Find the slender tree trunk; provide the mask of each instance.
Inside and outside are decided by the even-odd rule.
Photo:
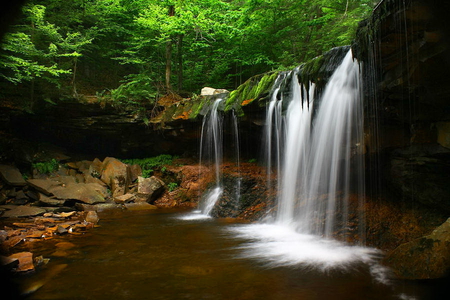
[[[170,80],[171,74],[171,70],[172,50],[172,40],[168,40],[166,44],[166,60],[165,79],[165,83],[167,92],[171,91],[171,84]]]
[[[77,57],[74,58],[73,74],[72,79],[73,95],[75,98],[79,98],[78,97],[76,86],[76,81],[77,65]]]
[[[183,56],[182,58],[183,53],[182,49],[183,43],[183,35],[181,34],[178,39],[178,82],[178,91],[179,93],[182,89],[183,85]]]
[[[173,43],[171,38],[169,38],[169,39],[166,43],[166,58],[165,79],[165,83],[167,92],[170,92],[172,89],[170,79],[172,71],[171,69],[172,53],[172,43]],[[170,16],[174,16],[175,14],[175,9],[174,5],[170,5],[168,11],[168,15]]]

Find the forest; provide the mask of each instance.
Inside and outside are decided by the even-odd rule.
[[[289,69],[334,47],[350,44],[359,21],[368,16],[377,2],[372,0],[197,0],[190,1],[176,0],[82,0],[66,1],[56,0],[46,1],[32,0],[25,3],[21,13],[3,37],[0,56],[1,97],[29,111],[41,100],[53,103],[67,99],[79,99],[85,96],[97,96],[110,101],[134,105],[152,102],[171,91],[181,95],[192,95],[205,86],[234,89],[253,75],[273,70]]]

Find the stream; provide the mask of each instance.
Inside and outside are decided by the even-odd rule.
[[[330,268],[317,268],[312,264],[264,264],[264,255],[248,255],[258,246],[257,242],[247,238],[241,233],[252,225],[227,219],[191,218],[192,212],[178,209],[159,209],[154,211],[113,211],[100,213],[100,225],[83,236],[67,236],[63,239],[35,244],[33,252],[50,259],[49,263],[32,275],[19,279],[23,289],[30,291],[29,299],[240,299],[337,299],[431,299],[430,287],[412,282],[381,282],[375,278],[366,265],[362,262]],[[68,242],[74,245],[63,250],[55,251],[55,247],[45,246],[51,242]]]

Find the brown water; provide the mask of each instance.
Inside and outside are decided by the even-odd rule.
[[[380,299],[432,299],[426,287],[406,282],[387,285],[378,282],[373,279],[364,265],[357,265],[347,270],[318,271],[313,268],[283,267],[268,268],[260,261],[251,259],[237,258],[241,250],[236,248],[242,245],[245,241],[236,238],[226,229],[230,226],[245,226],[228,221],[212,219],[200,220],[181,220],[177,217],[184,212],[173,210],[159,210],[148,212],[112,212],[100,214],[100,227],[81,237],[74,236],[65,238],[76,246],[63,252],[42,248],[37,251],[51,259],[45,267],[30,277],[21,280],[23,287],[28,290],[41,286],[36,292],[30,294],[29,299],[246,299],[300,299],[304,300],[321,299],[343,300]]]

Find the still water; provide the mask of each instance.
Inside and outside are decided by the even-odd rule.
[[[100,226],[84,236],[69,236],[63,240],[74,245],[55,251],[54,247],[35,248],[35,255],[42,254],[51,261],[36,274],[21,280],[25,289],[43,285],[30,295],[29,299],[234,299],[300,299],[304,300],[321,299],[341,300],[382,299],[431,299],[426,287],[406,282],[396,282],[382,283],[371,274],[370,268],[362,262],[330,268],[316,267],[312,264],[286,264],[279,266],[265,263],[263,254],[251,255],[252,251],[266,252],[251,246],[254,241],[241,234],[249,225],[233,221],[208,218],[189,218],[189,211],[159,209],[155,211],[100,212]]]

